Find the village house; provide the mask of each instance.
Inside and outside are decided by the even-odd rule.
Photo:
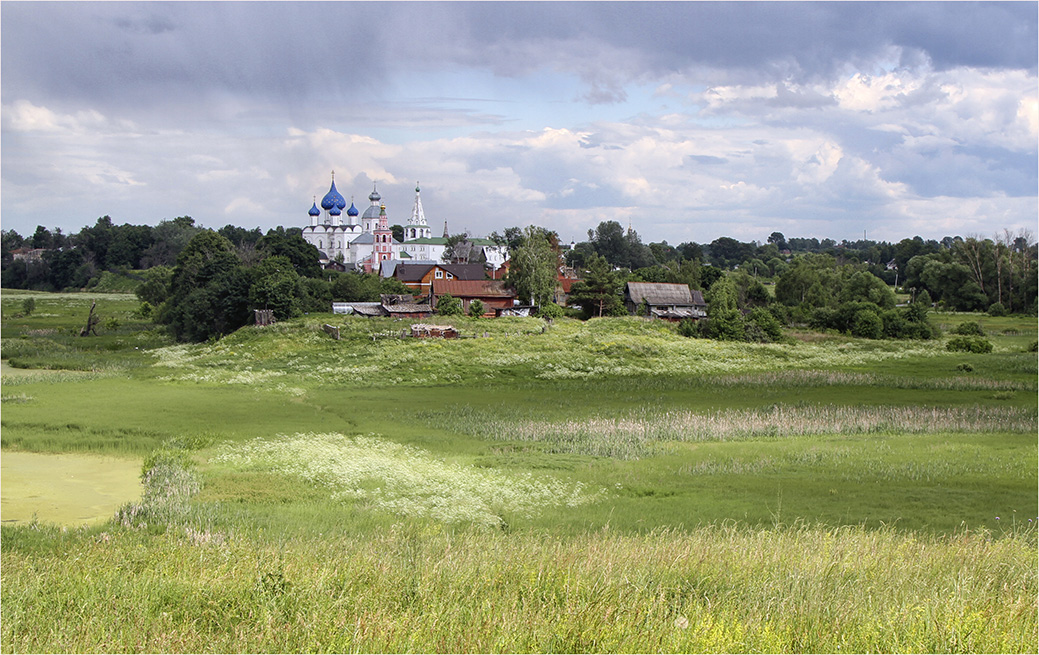
[[[433,282],[439,280],[486,280],[485,267],[481,264],[416,264],[400,263],[395,266],[393,276],[414,292],[415,296],[419,298],[430,298],[433,293]]]
[[[653,317],[671,321],[679,321],[685,319],[697,320],[706,317],[706,304],[700,291],[691,289],[687,284],[628,282],[625,287],[625,303],[629,313],[638,314],[648,310],[648,315]]]
[[[500,314],[501,310],[511,309],[515,305],[516,293],[505,286],[504,282],[493,280],[484,280],[434,279],[433,284],[434,307],[442,296],[449,295],[462,301],[462,311],[468,314],[471,303],[475,300],[479,300],[484,306],[484,316],[492,317]]]

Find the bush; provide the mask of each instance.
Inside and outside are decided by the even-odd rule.
[[[992,344],[988,340],[981,337],[973,336],[957,336],[949,340],[946,347],[950,351],[956,351],[976,353],[980,354],[992,352],[993,348]]]
[[[830,330],[828,329],[840,330],[839,314],[836,309],[825,307],[818,307],[811,311],[808,321],[809,326],[813,329],[820,330]]]
[[[544,304],[538,309],[537,316],[544,318],[552,318],[550,319],[560,318],[566,316],[566,309],[559,305],[553,302],[549,302]]]
[[[769,310],[759,307],[751,311],[747,318],[748,323],[747,328],[748,333],[754,332],[759,333],[747,336],[754,336],[756,341],[774,342],[779,341],[782,337],[782,327],[780,323],[774,315]]]
[[[678,334],[685,337],[695,338],[700,336],[700,329],[697,321],[690,319],[685,319],[679,322],[677,329]]]
[[[883,337],[883,322],[877,312],[871,309],[860,309],[855,314],[853,319],[851,332],[853,336],[871,339],[879,339]]]
[[[438,299],[436,305],[435,314],[443,316],[450,316],[455,315],[459,316],[463,315],[462,308],[460,299],[455,298],[449,294],[445,294]]]
[[[470,302],[468,316],[475,318],[479,318],[483,316],[485,309],[484,303],[478,299],[475,299]]]
[[[968,372],[972,372],[973,368],[971,364],[967,363],[961,363],[956,367],[958,371]]]
[[[974,336],[985,336],[985,334],[978,322],[974,321],[969,321],[961,323],[951,330],[951,333],[959,335]]]
[[[23,314],[27,316],[31,314],[35,310],[36,306],[36,302],[34,297],[30,296],[30,297],[24,299],[22,305]]]
[[[1000,302],[996,302],[989,306],[988,313],[990,316],[997,317],[1005,316],[1007,312],[1004,305]]]

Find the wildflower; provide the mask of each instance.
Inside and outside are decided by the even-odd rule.
[[[682,629],[687,629],[689,626],[689,621],[685,616],[680,616],[676,618],[674,623],[677,628]]]

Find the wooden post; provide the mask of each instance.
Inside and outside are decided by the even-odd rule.
[[[95,316],[96,300],[92,302],[92,305],[89,312],[87,323],[83,330],[82,329],[79,336],[84,337],[92,333],[97,337],[96,326],[100,321],[99,317]]]

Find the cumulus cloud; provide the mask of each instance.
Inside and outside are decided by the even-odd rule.
[[[578,240],[601,220],[631,221],[646,240],[709,241],[721,235],[760,240],[776,228],[790,235],[853,237],[867,227],[876,238],[902,238],[909,229],[936,238],[985,221],[1034,227],[1039,129],[1035,10],[1029,3],[117,3],[2,3],[2,202],[4,225],[30,232],[37,222],[73,231],[106,213],[119,221],[149,222],[188,213],[207,225],[302,225],[314,195],[323,195],[333,169],[340,192],[363,202],[376,183],[394,222],[407,220],[416,179],[421,181],[428,220],[483,234],[512,225],[541,224]],[[63,48],[53,48],[52,34],[62,34]]]

